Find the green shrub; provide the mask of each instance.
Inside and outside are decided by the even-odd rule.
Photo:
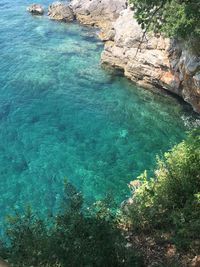
[[[130,221],[135,230],[144,231],[160,230],[170,232],[174,240],[180,247],[188,249],[200,236],[200,129],[197,129],[190,133],[186,140],[175,146],[172,150],[165,154],[163,159],[158,159],[158,163],[154,178],[148,179],[146,172],[139,177],[138,179],[142,180],[142,185],[137,189],[133,195],[133,204],[129,206],[128,215]]]
[[[156,33],[162,33],[169,37],[173,37],[182,38],[191,42],[192,39],[200,39],[200,19],[199,21],[200,13],[200,0],[130,0],[130,2],[133,6],[135,12],[135,16],[138,22],[146,31],[150,30]]]
[[[47,266],[52,267],[58,266],[63,267],[68,266],[72,267],[83,266],[91,267],[95,266],[99,267],[135,266],[142,266],[140,257],[132,250],[126,248],[126,242],[121,231],[117,226],[117,221],[114,219],[113,214],[106,202],[107,201],[100,201],[88,209],[83,209],[83,200],[82,195],[78,193],[72,185],[67,183],[65,186],[65,197],[59,213],[45,221],[38,218],[28,208],[24,216],[18,214],[14,217],[10,217],[9,224],[7,231],[7,242],[1,245],[0,255],[5,258],[16,267],[28,266],[41,267]]]

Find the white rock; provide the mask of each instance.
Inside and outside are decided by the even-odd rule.
[[[126,0],[95,0],[72,0],[70,4],[78,20],[82,23],[87,24],[91,24],[103,26],[103,24],[106,24],[113,21],[118,17],[120,12],[126,8]]]
[[[48,11],[48,15],[51,19],[61,21],[68,22],[73,21],[75,17],[72,8],[70,6],[64,3],[60,2],[55,2],[50,5],[49,6]]]
[[[32,4],[27,7],[27,11],[33,14],[34,15],[43,15],[44,14],[44,10],[42,6],[38,4],[34,4],[36,3]]]

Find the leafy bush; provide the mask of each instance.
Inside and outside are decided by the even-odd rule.
[[[90,208],[85,210],[83,207],[83,199],[81,194],[79,194],[71,184],[67,183],[64,188],[66,192],[62,207],[59,214],[48,219],[46,225],[45,220],[38,219],[29,208],[23,216],[18,214],[14,217],[10,217],[9,224],[7,231],[7,242],[1,244],[0,255],[5,258],[16,267],[19,266],[49,267],[82,266],[95,266],[99,267],[108,266],[142,266],[140,258],[135,252],[127,248],[125,240],[117,226],[117,221],[114,219],[113,214],[106,202],[107,201],[100,201]]]
[[[197,129],[190,133],[186,140],[175,146],[172,150],[165,154],[163,159],[158,159],[158,164],[157,169],[155,172],[155,177],[148,179],[146,172],[143,173],[138,179],[142,180],[142,184],[135,192],[132,197],[133,204],[128,207],[128,217],[134,229],[141,231],[157,231],[161,230],[170,232],[176,244],[183,248],[187,248],[197,241],[200,235],[200,129]]]
[[[148,30],[152,30],[155,32],[161,32],[170,37],[180,37],[186,39],[196,38],[200,39],[200,19],[199,21],[200,13],[200,0],[130,0],[131,5],[132,4],[135,11],[135,16],[142,28]]]

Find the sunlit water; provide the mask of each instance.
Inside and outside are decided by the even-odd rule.
[[[26,12],[26,5],[31,1],[15,0],[0,0],[0,198],[0,217],[2,218],[14,209],[19,210],[26,204],[31,204],[36,211],[45,214],[49,209],[55,211],[59,204],[63,190],[63,180],[66,176],[83,194],[87,201],[93,201],[103,197],[109,190],[119,202],[128,195],[127,183],[136,177],[145,169],[151,171],[154,165],[156,155],[165,151],[183,138],[188,127],[185,122],[192,124],[195,118],[190,109],[171,96],[151,92],[133,85],[124,78],[115,75],[101,68],[100,63],[100,54],[103,47],[101,42],[94,36],[94,29],[83,27],[77,24],[64,24],[51,21],[46,17],[34,17]],[[42,0],[43,4],[47,5],[49,1]]]

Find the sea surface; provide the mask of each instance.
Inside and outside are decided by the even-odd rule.
[[[199,120],[189,107],[177,99],[166,94],[151,91],[135,86],[125,78],[121,77],[113,72],[102,68],[100,64],[100,55],[104,46],[95,34],[96,29],[81,26],[76,23],[60,23],[49,20],[47,16],[35,17],[26,12],[26,6],[32,1],[28,0],[0,0],[0,7],[0,221],[14,210],[19,211],[26,205],[31,205],[36,212],[44,214],[49,211],[56,212],[63,194],[63,182],[66,178],[82,192],[86,202],[90,203],[105,196],[108,192],[112,193],[118,203],[129,194],[127,183],[135,178],[146,169],[150,174],[155,164],[155,158],[183,139],[187,131]],[[39,1],[46,7],[51,1]]]

